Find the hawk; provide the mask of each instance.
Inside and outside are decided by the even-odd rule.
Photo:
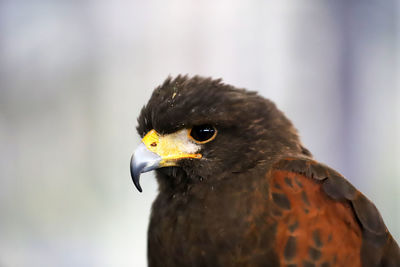
[[[140,173],[155,170],[160,192],[153,204],[148,233],[148,263],[150,267],[189,266],[286,266],[290,267],[367,266],[400,266],[400,249],[386,227],[376,206],[339,173],[327,166],[316,161],[300,141],[296,129],[274,103],[253,92],[231,86],[210,78],[179,76],[167,80],[155,89],[149,101],[140,112],[137,129],[142,139],[131,160],[131,173],[133,181],[138,190],[142,191],[139,181]]]

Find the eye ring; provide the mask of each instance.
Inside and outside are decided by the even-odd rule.
[[[217,130],[214,126],[207,124],[203,124],[205,125],[200,125],[194,126],[190,129],[188,131],[188,137],[198,144],[204,144],[214,140],[217,134]]]

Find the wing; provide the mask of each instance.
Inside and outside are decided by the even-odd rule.
[[[282,266],[400,266],[400,249],[388,231],[377,208],[361,193],[356,189],[340,174],[328,167],[311,160],[305,159],[290,158],[279,161],[272,170],[269,176],[270,189],[269,194],[273,203],[272,210],[277,224],[275,244],[277,254]]]

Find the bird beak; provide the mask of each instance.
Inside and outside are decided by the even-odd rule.
[[[141,144],[136,149],[131,159],[130,165],[130,169],[133,182],[139,192],[143,192],[139,182],[141,173],[147,172],[153,170],[163,167],[172,166],[177,166],[177,160],[185,158],[194,158],[199,159],[203,155],[196,153],[200,148],[198,144],[193,143],[190,139],[188,133],[188,129],[184,129],[175,133],[167,135],[160,135],[154,130],[149,131],[143,139]]]
[[[162,158],[158,155],[148,150],[145,144],[141,143],[137,148],[131,158],[130,169],[132,179],[134,184],[139,192],[143,192],[139,182],[140,177],[141,173],[147,172],[155,169],[159,168]]]

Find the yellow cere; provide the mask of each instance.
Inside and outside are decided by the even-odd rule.
[[[202,157],[202,155],[196,152],[200,151],[200,146],[191,141],[188,137],[188,129],[184,129],[171,134],[165,135],[160,135],[154,130],[149,131],[146,135],[141,141],[146,145],[147,149],[161,156],[162,160],[160,163],[163,166],[172,166],[176,165],[176,160],[184,158],[194,158],[198,159]]]

